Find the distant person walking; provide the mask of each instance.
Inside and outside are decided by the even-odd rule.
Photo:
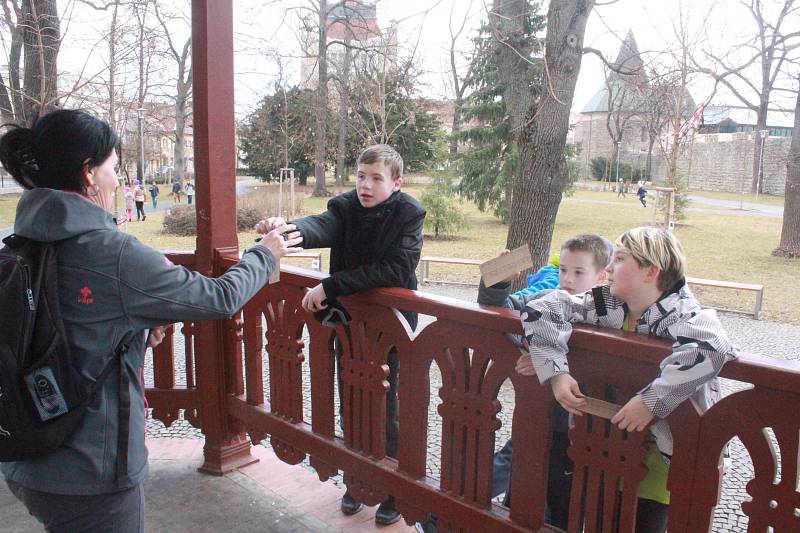
[[[620,178],[618,181],[617,185],[618,189],[618,193],[617,197],[619,198],[621,195],[624,199],[626,196],[626,189],[625,185],[624,180]]]
[[[150,192],[152,206],[154,210],[157,208],[158,199],[159,193],[160,195],[160,190],[155,180],[151,185],[149,189],[149,194]]]
[[[173,203],[179,204],[181,200],[182,186],[179,181],[174,181],[172,187],[172,191]]]
[[[192,204],[195,191],[194,185],[190,182],[186,185],[185,191],[187,196],[187,202],[190,206]]]
[[[133,192],[137,215],[137,221],[144,221],[146,217],[144,210],[144,206],[146,199],[146,194],[143,186],[137,179],[133,182],[135,186]]]
[[[644,186],[644,182],[640,182],[639,185],[637,192],[637,196],[638,196],[640,201],[645,208],[647,207],[646,202],[647,189]]]

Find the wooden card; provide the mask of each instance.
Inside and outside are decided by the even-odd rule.
[[[487,287],[509,278],[522,271],[533,267],[533,261],[529,249],[527,245],[523,245],[504,256],[500,256],[485,262],[479,266],[484,283]]]
[[[276,283],[280,281],[280,260],[276,260],[275,268],[270,277],[267,284],[271,284]]]
[[[589,397],[588,396],[584,398],[588,401],[586,405],[578,408],[582,412],[603,418],[610,419],[620,410],[622,406],[595,398]]]

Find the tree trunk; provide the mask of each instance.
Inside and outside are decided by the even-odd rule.
[[[452,125],[452,130],[449,147],[449,154],[452,161],[458,154],[459,136],[461,129],[461,115],[463,103],[461,96],[457,96],[454,101],[454,107]]]
[[[186,119],[188,113],[187,109],[190,97],[192,86],[192,66],[187,67],[191,50],[191,37],[185,43],[182,51],[179,57],[175,57],[178,63],[177,82],[176,86],[177,92],[175,107],[175,143],[173,151],[174,169],[175,171],[174,176],[176,180],[182,183],[185,179],[184,150],[184,146]]]
[[[327,84],[328,80],[327,67],[327,0],[319,0],[318,55],[317,61],[318,73],[318,84],[317,89],[315,143],[315,184],[312,196],[330,196],[325,186],[325,166],[327,157],[326,148],[326,119],[328,100],[328,91]]]
[[[518,128],[517,142],[519,153],[519,162],[515,176],[507,247],[512,249],[524,244],[529,246],[535,266],[547,263],[556,217],[566,182],[568,170],[564,151],[569,125],[569,115],[581,62],[586,22],[594,4],[593,0],[551,0],[548,11],[545,56],[546,66],[543,95],[534,116],[530,116],[533,107],[524,99],[530,94],[524,69],[508,70],[520,64],[511,58],[519,57],[517,52],[501,42],[498,51],[498,74],[504,86],[503,96],[514,127]],[[495,11],[505,17],[506,24],[521,20],[531,7],[527,2],[495,0]],[[520,93],[506,101],[506,93],[511,91]]]
[[[798,90],[794,120],[794,132],[787,160],[787,175],[786,179],[783,222],[779,246],[773,251],[773,255],[795,258],[800,258],[800,121],[800,90]]]
[[[57,77],[56,62],[60,44],[60,24],[55,0],[26,0],[22,2],[23,15],[24,85],[23,115],[26,122],[31,123],[39,116],[56,107],[57,101]]]
[[[757,115],[757,123],[754,135],[752,178],[751,189],[752,193],[763,192],[763,183],[760,183],[760,176],[762,168],[762,141],[760,132],[766,129],[767,123],[767,112],[768,100],[763,102],[763,96]],[[769,92],[766,92],[766,98],[769,98]]]
[[[351,36],[350,22],[348,17],[346,25],[344,62],[339,76],[340,80],[339,128],[337,141],[336,180],[336,185],[340,187],[344,185],[347,175],[345,163],[346,157],[347,122],[348,118],[349,102],[349,83],[352,51],[350,46]]]

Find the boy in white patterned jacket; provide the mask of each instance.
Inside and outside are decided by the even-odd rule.
[[[719,398],[719,389],[716,377],[724,364],[736,357],[736,349],[729,340],[713,310],[701,309],[685,282],[685,256],[680,244],[670,231],[647,227],[626,231],[616,240],[613,260],[608,268],[608,285],[599,288],[602,298],[595,298],[592,291],[575,296],[558,289],[543,298],[528,302],[521,314],[523,329],[540,384],[550,381],[556,400],[569,412],[580,417],[578,408],[587,403],[577,382],[569,373],[567,354],[573,321],[640,333],[673,341],[672,353],[661,362],[659,375],[627,402],[611,421],[622,430],[642,432],[655,417],[650,429],[653,438],[648,438],[647,477],[640,483],[636,533],[657,533],[666,531],[669,496],[666,486],[669,459],[672,454],[672,437],[666,418],[679,404],[692,396],[705,411]]]

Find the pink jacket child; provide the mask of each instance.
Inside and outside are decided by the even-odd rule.
[[[132,212],[134,204],[134,200],[133,193],[130,187],[126,186],[124,190],[124,197],[125,209],[127,217],[127,221],[132,221]]]

